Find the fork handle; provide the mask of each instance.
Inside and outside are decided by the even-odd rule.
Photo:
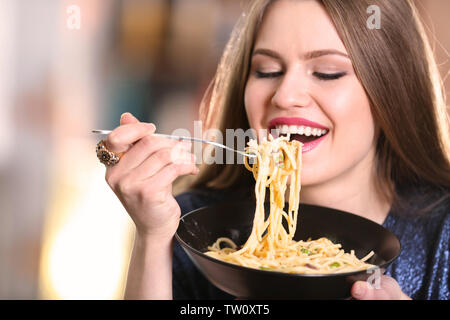
[[[190,141],[206,143],[210,143],[215,144],[215,143],[210,141],[204,140],[198,138],[182,136],[177,136],[165,134],[155,133],[153,133],[152,136],[157,136],[171,139],[176,140],[186,140]],[[111,133],[113,131],[109,130],[92,130],[92,133],[107,135]],[[220,146],[222,145],[217,145]]]
[[[166,135],[168,134],[153,133],[152,135],[171,139],[176,140],[184,140],[203,143],[209,144],[218,147],[237,153],[243,156],[249,157],[252,158],[256,158],[256,155],[243,152],[226,146],[212,141],[200,139],[200,138],[182,136]],[[93,133],[102,134],[106,135],[112,132],[111,130],[92,130]]]

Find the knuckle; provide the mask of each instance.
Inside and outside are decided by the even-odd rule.
[[[179,165],[175,164],[171,163],[173,164],[168,165],[166,173],[166,179],[170,181],[174,179],[178,176],[179,176],[180,168],[179,170]]]
[[[193,168],[191,164],[179,164],[177,165],[176,166],[176,176],[180,176],[185,175],[191,172],[192,172]]]
[[[182,170],[183,166],[179,164],[173,164],[172,166],[172,170],[170,170],[173,176],[179,176],[182,172]]]
[[[160,191],[155,193],[154,194],[153,200],[155,204],[159,205],[163,204],[167,202],[167,192]]]
[[[150,196],[154,191],[153,187],[151,186],[142,186],[136,191],[136,195],[137,197],[140,201],[144,201],[145,199],[149,198],[149,194]]]
[[[147,184],[147,185],[142,187],[139,192],[139,196],[143,201],[144,199],[147,203],[151,203],[154,205],[163,204],[166,200],[166,194],[167,192],[162,188],[151,184]]]
[[[116,188],[119,193],[123,195],[128,195],[132,193],[133,193],[132,183],[125,177],[121,179],[116,183]]]
[[[120,145],[121,143],[121,134],[116,131],[112,131],[108,136],[106,140],[108,145],[112,148],[114,148]]]
[[[169,149],[164,149],[159,151],[155,154],[158,160],[163,163],[172,162],[172,151]]]
[[[155,144],[154,143],[154,142],[151,136],[149,135],[146,136],[141,139],[141,141],[142,145],[146,148],[150,147]]]

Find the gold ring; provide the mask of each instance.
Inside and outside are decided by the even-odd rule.
[[[97,156],[101,163],[102,163],[107,166],[113,166],[118,163],[121,157],[122,153],[118,154],[108,150],[105,145],[105,142],[106,141],[102,140],[97,144],[96,149]]]

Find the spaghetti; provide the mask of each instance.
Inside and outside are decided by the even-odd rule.
[[[327,238],[321,238],[316,240],[298,241],[293,240],[296,229],[301,185],[302,149],[302,143],[296,140],[290,141],[286,136],[275,139],[269,134],[269,140],[265,139],[258,145],[254,139],[249,142],[246,151],[257,155],[256,161],[252,166],[245,159],[245,165],[248,170],[252,171],[256,182],[255,188],[256,206],[251,234],[245,243],[240,249],[230,238],[221,237],[212,245],[208,247],[206,254],[217,259],[246,267],[292,273],[312,273],[319,274],[348,272],[368,269],[374,266],[365,262],[373,255],[373,251],[361,259],[357,258],[353,250],[348,253],[343,250],[340,244],[335,244]],[[270,211],[266,221],[264,205],[267,186],[270,192]],[[290,182],[288,206],[288,212],[284,212],[285,196],[289,178]],[[283,225],[283,219],[287,225],[287,230]]]

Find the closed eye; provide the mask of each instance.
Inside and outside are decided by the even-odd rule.
[[[346,75],[346,72],[334,73],[331,74],[325,73],[314,72],[313,75],[319,79],[322,80],[335,80],[340,78]]]
[[[283,75],[283,72],[264,72],[256,71],[255,73],[257,78],[275,78]]]

